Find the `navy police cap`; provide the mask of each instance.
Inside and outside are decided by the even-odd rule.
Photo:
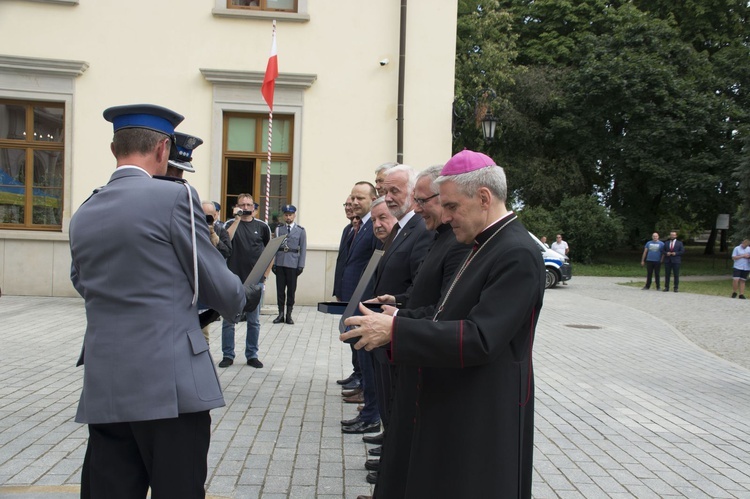
[[[285,213],[295,213],[297,210],[295,206],[291,205],[286,205],[282,207],[282,212]]]
[[[170,136],[174,134],[174,128],[184,120],[184,116],[169,109],[160,106],[149,104],[135,104],[110,107],[103,112],[104,119],[113,123],[115,133],[120,129],[133,128],[143,128],[166,134]]]
[[[169,165],[186,171],[191,173],[195,171],[191,163],[192,159],[192,151],[197,147],[203,144],[203,140],[194,136],[179,132],[175,132],[176,146],[176,158],[169,159]]]

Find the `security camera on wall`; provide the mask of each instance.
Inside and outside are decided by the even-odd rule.
[[[388,58],[385,58],[379,61],[380,66],[386,66],[390,62]]]

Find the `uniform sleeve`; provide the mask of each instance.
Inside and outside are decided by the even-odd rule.
[[[241,312],[245,302],[245,294],[240,279],[229,270],[223,258],[210,242],[208,228],[205,223],[200,223],[197,214],[203,214],[198,194],[192,187],[188,186],[191,190],[192,208],[195,219],[195,231],[198,273],[199,302],[217,311],[224,317],[233,318]],[[177,196],[173,210],[170,231],[174,251],[186,278],[192,287],[194,282],[193,253],[190,208],[187,189],[182,188]]]

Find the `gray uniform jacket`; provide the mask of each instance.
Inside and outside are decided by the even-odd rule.
[[[72,260],[71,281],[85,301],[87,324],[80,364],[85,360],[83,386],[76,417],[76,422],[94,424],[174,418],[179,414],[203,411],[225,405],[209,348],[201,332],[196,305],[192,305],[194,280],[190,209],[186,186],[182,183],[153,179],[142,169],[120,167],[114,172],[108,184],[86,201],[73,216],[70,225],[70,240]],[[235,317],[245,305],[245,295],[239,278],[229,271],[223,258],[211,245],[198,194],[191,188],[195,220],[200,302],[227,317]]]
[[[297,268],[304,268],[306,255],[306,233],[304,228],[296,224],[292,224],[291,232],[288,230],[286,225],[279,225],[275,230],[276,237],[282,236],[288,234],[286,241],[282,245],[276,255],[275,265],[280,267]],[[284,248],[288,248],[285,252]]]

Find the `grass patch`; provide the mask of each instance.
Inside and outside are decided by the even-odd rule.
[[[680,280],[680,284],[679,288],[680,292],[706,295],[730,297],[732,292],[732,280],[729,276],[725,278],[714,280],[688,281]],[[620,284],[627,286],[641,288],[645,285],[646,281],[644,277],[642,280],[632,281]],[[653,283],[652,288],[644,293],[656,293]],[[750,287],[746,292],[750,292]]]
[[[645,284],[646,269],[640,265],[643,249],[638,250],[623,250],[611,252],[601,256],[593,264],[585,264],[573,262],[573,275],[589,276],[624,277],[642,278]],[[717,253],[713,255],[703,255],[704,246],[691,246],[686,248],[686,252],[682,258],[683,262],[680,271],[680,276],[716,275],[715,276],[731,275],[732,271],[731,253]],[[662,277],[664,272],[662,265]]]

